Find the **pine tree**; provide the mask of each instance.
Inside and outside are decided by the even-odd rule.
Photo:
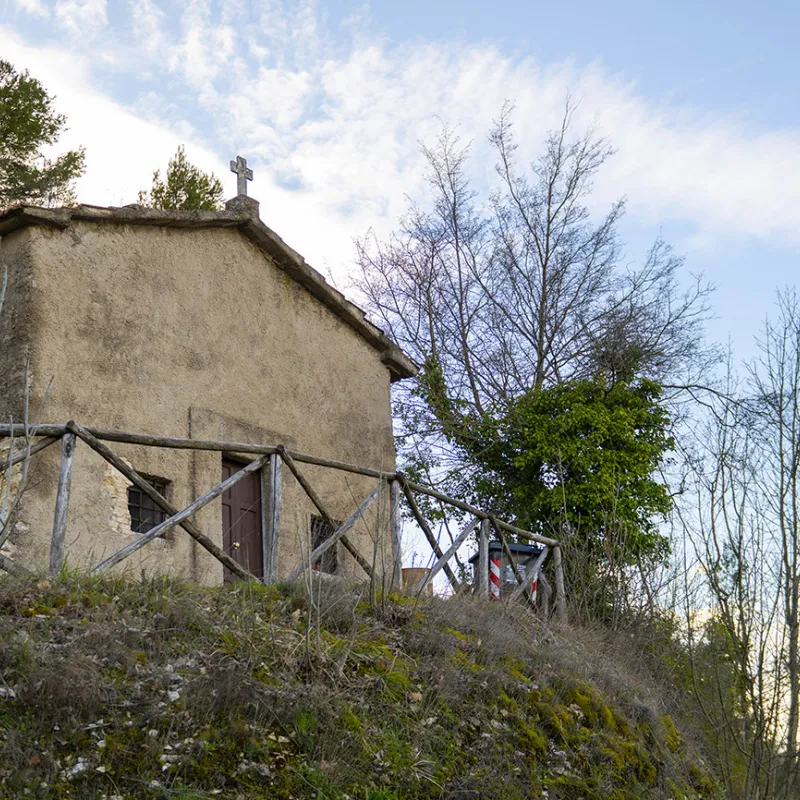
[[[205,173],[188,161],[185,154],[184,146],[182,144],[169,162],[163,181],[158,170],[154,172],[152,186],[149,191],[139,191],[138,202],[150,208],[177,210],[220,210],[222,206],[223,187],[220,180],[212,173]]]
[[[73,181],[84,172],[84,149],[71,150],[51,160],[42,154],[42,147],[54,145],[65,129],[66,117],[54,111],[53,98],[36,78],[31,77],[28,71],[18,72],[10,62],[0,59],[0,207],[20,202],[54,205],[74,202]]]

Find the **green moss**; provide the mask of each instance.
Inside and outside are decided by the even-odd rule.
[[[364,729],[361,719],[353,709],[351,705],[346,705],[343,710],[341,720],[343,729],[346,731],[357,734],[361,734]]]
[[[352,639],[327,628],[307,646],[304,619],[291,611],[310,607],[299,588],[243,585],[204,589],[173,581],[127,582],[116,578],[86,581],[71,575],[56,584],[0,586],[0,633],[17,630],[0,645],[4,681],[23,688],[45,677],[46,699],[20,688],[20,700],[0,702],[0,746],[11,771],[0,786],[0,799],[30,796],[47,800],[128,796],[150,800],[240,797],[244,800],[338,797],[384,800],[425,800],[461,794],[519,800],[547,792],[550,799],[715,798],[718,788],[703,764],[690,759],[685,741],[669,716],[652,725],[626,719],[624,697],[618,711],[592,683],[576,680],[534,635],[524,648],[493,647],[490,628],[462,624],[463,610],[451,618],[444,602],[416,606],[407,598],[382,598],[380,607],[355,608],[356,631]],[[98,686],[85,681],[80,692],[60,692],[60,664],[85,662]],[[88,754],[91,769],[69,779],[66,770]],[[166,702],[165,691],[180,688],[180,701]]]
[[[580,683],[568,690],[566,697],[567,704],[573,704],[578,707],[586,722],[587,726],[594,730],[603,729],[613,731],[617,730],[618,726],[614,712],[605,701],[601,694],[593,687],[585,683]]]
[[[677,752],[680,749],[681,743],[680,735],[671,717],[666,715],[661,718],[661,722],[666,732],[665,741],[666,746],[673,752]]]
[[[450,658],[454,666],[461,670],[475,674],[482,672],[484,668],[473,660],[463,649],[457,649],[450,654]]]
[[[461,631],[451,628],[445,627],[447,628],[443,628],[443,633],[449,634],[461,642],[466,642],[466,643],[478,641],[477,637],[467,634]]]
[[[519,725],[518,742],[518,747],[525,752],[530,754],[537,758],[543,757],[547,754],[548,740],[546,735],[538,728],[534,725],[520,721]]]

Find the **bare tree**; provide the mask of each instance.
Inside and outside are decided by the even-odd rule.
[[[518,146],[513,135],[511,105],[505,105],[489,137],[497,157],[497,187],[482,203],[467,176],[469,148],[446,126],[434,147],[423,147],[433,199],[429,211],[412,205],[399,231],[383,243],[371,236],[359,243],[360,287],[375,318],[424,367],[418,387],[398,396],[400,414],[412,423],[414,448],[430,446],[454,418],[499,414],[521,393],[604,370],[621,377],[634,373],[669,381],[677,387],[694,381],[710,355],[700,346],[709,288],[696,279],[687,291],[680,288],[678,273],[684,261],[658,239],[639,268],[628,267],[618,232],[625,201],[616,202],[601,219],[595,220],[586,205],[595,175],[612,153],[610,146],[592,131],[573,136],[573,106],[568,100],[560,129],[550,132],[542,154],[524,171],[517,162]],[[435,387],[442,402],[432,402]]]
[[[767,321],[759,341],[760,355],[750,370],[755,397],[754,407],[759,420],[760,445],[764,459],[764,468],[758,472],[759,483],[778,542],[782,568],[781,592],[783,619],[787,641],[786,663],[788,688],[788,717],[786,725],[785,748],[787,775],[783,797],[794,797],[798,786],[798,728],[800,724],[800,570],[800,304],[795,290],[779,291],[777,303],[778,311],[776,321]]]
[[[748,798],[795,798],[800,783],[798,751],[798,716],[800,712],[800,483],[800,302],[794,289],[778,292],[776,319],[766,322],[759,343],[759,355],[749,366],[742,399],[725,401],[701,431],[692,463],[690,496],[696,503],[691,511],[684,502],[680,510],[685,532],[694,547],[703,584],[686,610],[692,652],[714,654],[717,671],[697,668],[698,694],[710,725],[717,733],[729,796]],[[693,623],[699,611],[708,621],[700,631]],[[734,396],[739,388],[729,384],[727,395]]]

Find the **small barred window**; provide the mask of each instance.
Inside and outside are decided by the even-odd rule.
[[[341,523],[335,522],[336,528],[332,527],[328,524],[320,517],[316,516],[311,516],[311,541],[312,551],[318,547],[333,534]],[[337,545],[335,544],[325,552],[320,559],[312,564],[312,569],[322,572],[333,574],[336,572],[338,564],[337,551]]]
[[[163,522],[167,517],[166,512],[136,486],[131,486],[128,490],[128,507],[131,519],[131,530],[136,533],[145,533]],[[146,478],[145,480],[157,491],[164,496],[166,496],[168,482],[158,478]]]

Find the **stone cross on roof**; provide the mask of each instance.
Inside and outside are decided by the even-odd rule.
[[[237,155],[236,161],[230,160],[230,167],[231,171],[237,174],[237,194],[247,196],[247,181],[253,181],[253,173],[252,169],[247,168],[247,163],[245,159]]]

